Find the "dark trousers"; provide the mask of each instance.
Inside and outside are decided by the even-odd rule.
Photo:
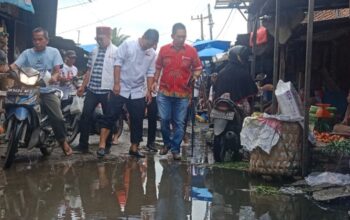
[[[80,128],[80,133],[79,146],[82,148],[88,148],[89,142],[90,129],[92,125],[91,122],[93,122],[93,114],[97,105],[101,102],[103,113],[107,113],[107,108],[108,98],[109,94],[95,94],[88,90],[85,97],[83,111],[81,116],[80,125],[79,130]],[[105,147],[111,147],[112,133],[108,136],[107,142],[107,146]]]
[[[60,99],[54,94],[52,93],[48,93],[50,94],[42,94],[40,95],[41,105],[44,111],[48,116],[48,119],[51,126],[53,130],[56,140],[61,143],[66,140],[66,129],[64,120],[63,115],[61,109]]]
[[[157,112],[158,114],[157,106],[156,97],[152,97],[152,102],[148,105],[147,106],[148,127],[148,132],[147,145],[150,144],[154,143],[155,141],[157,126]]]
[[[118,96],[111,92],[108,103],[107,114],[102,117],[101,123],[101,127],[106,128],[111,130],[115,122],[120,116],[122,112],[122,108],[125,103],[128,113],[129,111],[130,123],[130,140],[132,144],[138,144],[142,141],[143,127],[143,121],[145,109],[145,98],[134,99],[128,98],[123,97],[118,95]]]

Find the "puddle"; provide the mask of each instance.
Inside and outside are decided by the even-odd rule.
[[[321,207],[309,200],[303,195],[292,196],[288,195],[262,195],[250,190],[255,186],[263,184],[260,180],[252,178],[244,172],[217,168],[208,168],[187,163],[164,159],[152,155],[142,160],[126,157],[115,162],[84,162],[52,164],[45,162],[32,165],[30,169],[17,167],[5,172],[0,170],[0,219],[76,219],[143,219],[148,220],[157,219],[161,220],[182,219],[212,219],[216,220],[224,219],[251,220],[258,219],[267,220],[274,219],[278,220],[285,219],[348,219],[347,209],[341,205],[329,208]]]

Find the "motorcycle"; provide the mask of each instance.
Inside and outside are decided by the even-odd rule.
[[[212,121],[213,128],[214,132],[214,136],[212,146],[213,148],[214,158],[216,162],[220,162],[236,160],[240,159],[240,155],[239,150],[242,148],[240,144],[240,134],[245,114],[242,108],[235,104],[231,99],[229,93],[224,93],[218,98],[214,102],[213,108],[210,114]]]
[[[83,112],[71,112],[71,106],[73,103],[73,99],[77,96],[75,91],[69,95],[67,105],[63,106],[62,111],[64,118],[66,122],[67,134],[67,139],[68,143],[72,143],[75,139],[79,133],[79,128],[81,113]],[[96,106],[96,107],[93,113],[92,120],[90,130],[90,135],[100,134],[101,127],[99,122],[103,116],[103,112],[101,104]],[[124,125],[123,121],[126,120],[126,114],[123,109],[123,113],[117,121],[116,121],[114,129],[114,135],[117,135],[118,139],[121,135],[123,130],[123,125]],[[82,82],[82,77],[74,77],[72,83],[72,84],[77,90],[81,86]]]
[[[15,155],[19,148],[25,148],[30,150],[36,147],[40,149],[41,153],[45,156],[50,155],[56,142],[52,128],[49,123],[48,116],[43,114],[42,114],[39,102],[39,97],[40,93],[55,93],[60,99],[63,95],[63,92],[57,89],[43,88],[43,86],[48,85],[47,81],[50,76],[48,72],[45,73],[43,79],[40,79],[40,72],[32,68],[19,68],[17,72],[12,71],[8,73],[8,77],[14,79],[16,83],[14,87],[8,90],[5,100],[5,104],[6,118],[4,123],[6,128],[5,141],[7,141],[7,151],[5,157],[3,166],[5,169],[10,167],[15,159]]]
[[[79,132],[79,121],[81,116],[81,112],[71,112],[71,107],[73,103],[73,99],[77,96],[75,90],[68,95],[68,98],[64,105],[61,104],[62,109],[61,107],[62,113],[64,118],[67,131],[67,142],[70,144],[74,141]],[[81,78],[75,76],[70,84],[70,85],[75,87],[77,90],[81,84]]]

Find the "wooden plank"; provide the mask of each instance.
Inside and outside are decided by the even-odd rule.
[[[312,53],[313,31],[313,24],[315,0],[309,0],[308,13],[307,37],[306,46],[306,53],[305,72],[304,95],[304,129],[303,134],[302,157],[302,175],[305,176],[308,174],[310,161],[309,144],[308,140],[309,130],[309,119],[310,97],[310,83],[311,79],[312,57]]]
[[[274,63],[273,70],[273,88],[276,89],[279,76],[279,34],[280,14],[280,0],[275,0],[276,2],[275,7],[276,5],[275,12],[275,25],[274,38],[275,36],[274,43],[274,56],[273,65]],[[277,100],[275,94],[276,93],[273,93],[272,106],[272,112],[274,115],[277,111]]]

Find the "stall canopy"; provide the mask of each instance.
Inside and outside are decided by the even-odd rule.
[[[201,59],[202,60],[210,60],[216,55],[222,53],[226,51],[230,48],[230,41],[212,40],[203,40],[201,41],[196,41],[193,45],[196,49],[198,51],[198,55]]]
[[[211,48],[206,48],[202,50],[201,50],[198,52],[198,56],[201,58],[210,58],[216,55],[224,52],[225,51],[220,49],[214,48],[213,48],[209,47]]]
[[[32,4],[32,1],[30,0],[0,0],[0,3],[6,3],[14,5],[20,8],[30,12],[34,14],[34,8]]]
[[[220,49],[225,51],[229,49],[230,47],[230,41],[214,40],[199,40],[195,42],[194,41],[193,46],[198,50],[196,51],[200,51],[206,48],[213,48]]]
[[[79,47],[88,52],[92,52],[92,50],[98,45],[96,44],[88,44],[84,45],[80,45]]]

